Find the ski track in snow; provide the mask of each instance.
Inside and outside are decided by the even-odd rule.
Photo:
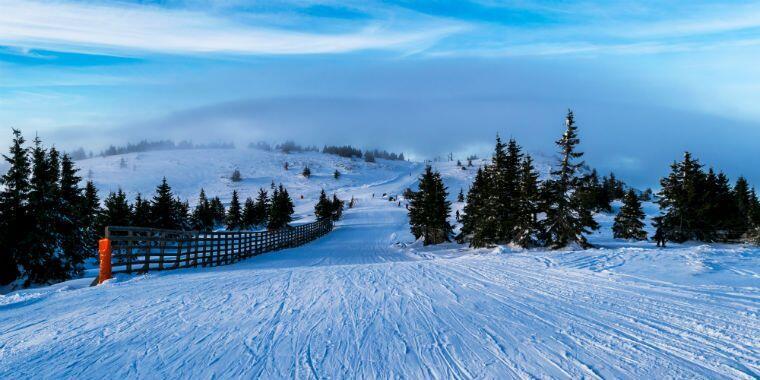
[[[261,255],[233,265],[204,269],[186,269],[135,276],[121,276],[99,287],[74,286],[82,280],[0,296],[0,378],[100,378],[104,377],[181,378],[702,378],[750,379],[760,377],[760,293],[757,286],[756,251],[741,247],[675,246],[666,250],[653,249],[648,243],[619,245],[603,234],[592,237],[602,248],[567,252],[464,250],[457,244],[426,248],[410,241],[405,209],[378,197],[384,192],[394,194],[415,183],[419,165],[411,165],[371,180],[369,187],[356,182],[340,191],[357,197],[357,207],[350,210],[332,233],[306,246]],[[467,174],[439,164],[454,197]],[[668,276],[652,268],[667,259],[672,271],[686,274]],[[711,269],[692,263],[712,261]]]

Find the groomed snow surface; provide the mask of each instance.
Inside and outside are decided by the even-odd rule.
[[[223,159],[207,159],[218,152],[158,152],[126,156],[129,160],[141,156],[144,163],[119,176],[118,157],[80,162],[101,187],[121,179],[126,190],[149,193],[164,173],[184,197],[194,196],[201,185],[212,195],[224,195],[236,186],[246,197],[275,177],[297,198],[299,216],[306,217],[321,186],[344,198],[357,197],[357,204],[331,234],[303,247],[266,254],[226,267],[180,270],[117,278],[101,286],[87,288],[90,278],[0,296],[0,378],[485,378],[710,378],[747,379],[760,377],[760,342],[758,248],[735,245],[673,245],[659,250],[651,243],[618,242],[610,237],[611,215],[597,216],[604,229],[590,238],[599,248],[553,252],[509,248],[473,250],[453,243],[423,248],[409,235],[405,208],[382,198],[383,193],[396,194],[415,183],[422,164],[391,162],[368,164],[317,154],[289,155],[242,150],[221,152]],[[450,188],[451,198],[471,180],[475,168],[465,171],[448,163],[437,164]],[[236,165],[248,180],[234,184],[222,179]],[[299,177],[302,163],[309,163],[315,176],[308,180]],[[344,177],[335,182],[330,175],[337,165],[345,169]],[[279,160],[290,160],[292,169],[283,173]]]

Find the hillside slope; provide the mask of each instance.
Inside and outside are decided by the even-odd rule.
[[[395,194],[416,183],[421,164],[384,163],[360,169],[339,191],[358,200],[332,233],[306,246],[258,256],[235,265],[205,269],[189,269],[119,278],[94,288],[76,286],[76,282],[0,296],[0,378],[61,378],[119,376],[158,378],[260,377],[273,378],[632,378],[708,378],[747,379],[760,377],[760,301],[757,250],[749,247],[677,245],[662,251],[649,244],[614,241],[605,230],[591,237],[598,249],[556,252],[513,250],[506,248],[473,250],[453,243],[424,248],[409,235],[405,208],[380,197],[384,193]],[[466,185],[473,172],[445,162],[436,164],[455,195],[457,187]],[[189,189],[204,179],[185,180],[177,179],[178,189]],[[301,184],[305,196],[313,196],[320,186]],[[282,180],[294,187],[303,181],[287,173]],[[279,162],[255,168],[271,167],[273,176],[279,175]],[[230,168],[219,163],[213,175],[222,175]],[[315,163],[335,158],[305,155]],[[158,174],[140,180],[149,188]],[[601,215],[597,218],[608,227],[610,216]],[[217,189],[230,190],[230,184],[223,183]],[[324,164],[322,172],[333,172]]]

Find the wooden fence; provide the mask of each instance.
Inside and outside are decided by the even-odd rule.
[[[299,246],[329,233],[333,227],[333,223],[329,221],[318,221],[311,223],[289,227],[272,231],[229,231],[207,232],[166,230],[147,228],[111,226],[107,227],[105,238],[110,240],[111,258],[111,268],[114,273],[125,272],[127,273],[174,269],[188,267],[204,267],[230,264],[252,256],[281,249]]]

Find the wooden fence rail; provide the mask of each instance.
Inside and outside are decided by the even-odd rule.
[[[204,267],[230,264],[252,256],[281,249],[299,246],[329,233],[333,228],[333,223],[329,221],[318,221],[302,225],[290,226],[279,230],[267,231],[225,231],[209,232],[168,230],[134,227],[107,226],[105,238],[110,240],[111,258],[112,273],[123,272],[127,273],[174,269],[188,267]]]

